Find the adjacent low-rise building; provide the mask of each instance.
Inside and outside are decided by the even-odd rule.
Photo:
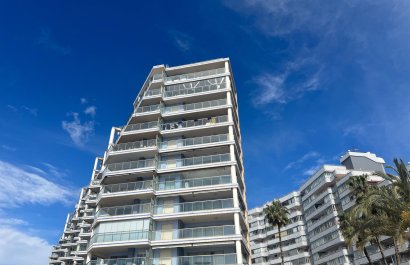
[[[288,239],[293,237],[285,232],[283,240],[285,264],[289,265],[312,264],[316,265],[367,264],[367,260],[361,252],[347,246],[340,230],[338,219],[338,215],[344,211],[348,211],[356,204],[348,186],[348,180],[354,176],[366,175],[370,185],[388,185],[382,178],[372,173],[376,171],[384,172],[384,160],[371,153],[353,152],[349,151],[340,158],[341,165],[324,165],[319,169],[296,191],[278,199],[291,211],[290,217],[291,223],[283,229],[288,232],[295,224],[293,219],[296,212],[299,217],[300,231],[298,235],[300,239],[293,241]],[[269,248],[275,248],[275,242],[271,241],[267,231],[273,228],[267,227],[263,211],[264,206],[250,210],[249,215],[251,248],[253,264],[281,264],[277,251],[272,252]],[[388,261],[393,264],[395,259],[392,239],[384,236],[381,241]],[[370,245],[366,247],[376,265],[381,263],[381,254],[376,246]],[[407,264],[408,258],[405,252],[407,245],[403,245],[402,250],[402,262]],[[288,200],[296,202],[289,205]]]

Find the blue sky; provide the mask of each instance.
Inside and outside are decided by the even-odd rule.
[[[238,92],[249,207],[253,207],[295,189],[322,163],[338,163],[338,157],[350,148],[373,152],[390,162],[397,156],[409,161],[410,141],[410,118],[407,105],[410,100],[410,2],[386,0],[338,1],[233,0],[229,1],[77,1],[0,1],[0,265],[8,265],[30,261],[33,265],[46,263],[50,246],[58,240],[68,211],[72,211],[81,187],[88,184],[95,156],[102,154],[107,145],[111,126],[123,126],[132,110],[132,103],[151,67],[158,64],[176,65],[223,57],[230,57]]]

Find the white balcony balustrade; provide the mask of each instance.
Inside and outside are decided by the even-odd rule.
[[[186,95],[190,95],[207,92],[215,91],[227,88],[225,76],[220,78],[217,78],[193,82],[174,85],[166,86],[163,94],[164,99],[172,97],[182,96]]]
[[[219,69],[215,69],[209,70],[196,72],[192,73],[177,75],[165,77],[165,82],[169,82],[184,81],[191,79],[195,79],[196,78],[209,76],[226,73],[225,68],[217,68]]]
[[[141,181],[125,183],[113,184],[104,186],[102,190],[99,195],[102,195],[111,193],[126,192],[130,191],[143,190],[152,189],[153,187],[153,182],[152,180],[149,180],[145,181]]]
[[[189,228],[179,229],[167,230],[153,231],[151,240],[172,240],[181,239],[200,238],[215,237],[219,237],[231,235],[235,235],[235,229],[234,225],[226,225],[224,226],[215,226],[205,227]]]
[[[225,142],[229,140],[229,135],[227,134],[221,134],[219,135],[206,136],[183,139],[167,140],[160,142],[159,146],[160,150],[164,150],[180,148],[197,145],[201,145],[210,144],[214,143]]]
[[[223,123],[228,121],[228,117],[229,116],[225,115],[223,116],[219,116],[210,118],[206,118],[195,120],[181,121],[169,122],[161,124],[161,130],[165,131],[170,130],[185,128],[195,127],[202,126],[211,126],[219,123]]]
[[[105,207],[101,208],[97,211],[96,216],[97,220],[99,218],[116,216],[133,215],[137,214],[150,213],[152,209],[152,205],[149,203],[145,203],[147,204],[141,204],[129,205],[110,207]]]
[[[188,212],[203,211],[207,211],[221,209],[233,208],[233,199],[218,199],[220,200],[197,201],[193,202],[177,203],[173,204],[155,205],[154,208],[154,214],[160,214],[179,213]]]
[[[163,114],[168,114],[186,111],[190,111],[202,109],[215,107],[227,105],[227,100],[225,99],[217,99],[219,100],[215,100],[202,102],[188,104],[169,106],[165,107],[161,110]]]
[[[140,169],[152,167],[155,167],[155,159],[147,159],[143,160],[131,161],[126,162],[112,163],[107,165],[106,172],[112,172],[126,170]]]
[[[202,156],[197,157],[178,159],[169,159],[161,161],[159,161],[159,169],[170,169],[186,167],[200,165],[212,164],[225,162],[229,162],[230,160],[230,154],[220,154],[216,155]]]
[[[125,132],[136,131],[151,129],[159,128],[159,122],[157,121],[154,121],[150,122],[140,123],[127,125],[124,130]]]
[[[131,142],[116,144],[112,146],[109,148],[109,152],[114,152],[132,150],[143,149],[145,148],[156,147],[157,144],[155,139],[151,139],[149,140],[143,140],[139,141]]]

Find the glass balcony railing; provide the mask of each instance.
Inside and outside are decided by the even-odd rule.
[[[213,254],[215,255],[192,256],[182,256],[175,258],[154,258],[152,261],[152,265],[162,265],[166,264],[171,265],[230,265],[237,264],[236,259],[236,254]]]
[[[100,194],[112,193],[121,192],[132,191],[139,190],[152,189],[153,185],[153,181],[152,180],[148,180],[146,181],[142,181],[125,183],[113,184],[104,186]]]
[[[198,165],[211,164],[230,161],[230,154],[217,154],[219,155],[214,155],[195,157],[191,158],[177,159],[169,159],[164,161],[160,161],[159,164],[159,169],[171,169],[190,166]]]
[[[224,116],[220,116],[209,118],[205,118],[196,120],[180,121],[172,122],[161,124],[161,130],[169,130],[176,129],[193,127],[200,126],[204,126],[206,125],[211,126],[216,124],[219,123],[227,122],[228,121],[228,117],[229,116],[225,115]]]
[[[159,125],[158,121],[155,121],[151,122],[147,122],[143,123],[131,124],[126,126],[124,131],[126,132],[131,131],[143,130],[148,129],[158,128],[159,126]]]
[[[152,76],[152,80],[155,81],[162,80],[163,78],[163,73],[158,73],[160,74],[155,74]]]
[[[165,77],[165,82],[172,82],[179,81],[183,81],[196,78],[209,76],[214,75],[221,74],[225,73],[225,68],[217,68],[219,69],[214,69],[210,70],[197,72],[172,76]]]
[[[126,162],[112,163],[107,165],[106,171],[109,172],[125,170],[139,169],[142,168],[154,167],[155,165],[155,159],[145,159],[147,160],[130,161]]]
[[[202,102],[194,103],[182,105],[168,106],[163,108],[163,112],[164,114],[176,112],[187,111],[213,107],[222,106],[227,104],[227,100],[225,99],[220,99],[216,100]]]
[[[117,144],[110,147],[109,151],[120,151],[129,150],[146,148],[151,147],[155,147],[156,145],[156,141],[155,139],[151,139],[149,140],[144,140],[132,142],[124,143]]]
[[[161,89],[151,89],[146,91],[145,90],[144,97],[159,96],[163,93],[162,92]]]
[[[217,176],[200,178],[179,180],[167,181],[158,182],[157,185],[157,190],[170,190],[183,188],[187,188],[205,186],[217,185],[231,183],[231,176],[227,175],[225,176]]]
[[[164,91],[163,96],[164,98],[177,96],[194,94],[212,91],[214,91],[227,88],[226,84],[227,83],[223,82],[221,83],[209,84],[205,84],[197,86],[192,85],[191,87],[180,86],[180,87],[172,89],[168,88]]]
[[[154,207],[154,214],[164,214],[184,212],[211,210],[233,208],[233,199],[220,199],[218,200],[198,201],[192,202],[178,203],[174,204],[156,205]]]
[[[160,110],[160,105],[158,104],[159,105],[154,105],[139,107],[134,110],[134,113],[144,113],[158,111]]]
[[[151,212],[152,207],[150,203],[149,203],[144,204],[128,205],[124,206],[108,207],[101,208],[97,211],[96,216],[96,218],[105,217],[115,216],[130,215],[136,214],[147,213]]]
[[[148,240],[150,232],[148,230],[144,230],[140,231],[135,231],[116,232],[108,233],[98,233],[93,235],[90,241],[90,244],[99,243],[111,242],[122,241],[145,240],[144,239]]]
[[[169,230],[153,231],[152,240],[163,240],[186,239],[191,238],[212,237],[234,235],[235,233],[235,229],[234,225],[227,225],[223,226],[217,226],[205,227],[191,228],[179,229]]]
[[[93,260],[87,263],[87,265],[147,265],[151,263],[147,258],[143,258],[135,257],[133,258],[128,258],[108,259],[101,259]]]
[[[228,141],[229,135],[227,134],[221,134],[219,135],[206,136],[191,138],[184,139],[166,140],[164,141],[159,144],[159,148],[162,150],[172,149],[182,147],[196,145],[207,144],[221,142]]]

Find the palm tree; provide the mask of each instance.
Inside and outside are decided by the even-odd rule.
[[[375,174],[391,182],[391,187],[381,189],[381,192],[375,193],[375,198],[372,200],[378,200],[380,205],[382,205],[382,209],[386,214],[384,219],[386,226],[388,226],[387,234],[393,238],[395,250],[395,255],[397,264],[400,264],[401,260],[399,248],[402,243],[405,234],[409,227],[409,223],[407,217],[410,212],[410,175],[408,170],[402,159],[393,158],[394,166],[386,166],[386,168],[392,170],[396,175],[390,173],[380,172],[376,172]]]
[[[351,212],[345,212],[339,215],[339,222],[341,231],[347,245],[352,247],[355,243],[356,248],[364,253],[370,265],[374,265],[365,246],[371,239],[370,232],[365,226],[366,221],[362,219],[358,218]]]
[[[387,230],[385,225],[381,220],[381,211],[377,208],[375,204],[369,204],[369,196],[376,191],[378,191],[378,187],[369,185],[368,176],[366,174],[358,176],[355,176],[349,179],[348,185],[354,196],[356,201],[356,205],[349,215],[349,219],[345,220],[340,220],[346,222],[345,226],[354,226],[350,229],[358,235],[352,240],[357,240],[356,247],[366,250],[364,246],[368,242],[376,244],[381,254],[384,264],[388,264],[384,254],[384,252],[380,242],[380,236],[384,235]],[[346,219],[345,215],[343,219]],[[361,244],[364,244],[362,247]],[[347,234],[348,238],[349,234]]]
[[[280,253],[281,257],[282,265],[284,264],[284,260],[282,248],[282,241],[281,228],[289,224],[289,210],[284,206],[282,204],[279,200],[275,200],[269,205],[268,205],[264,208],[264,212],[269,224],[273,227],[278,227],[279,241]]]

